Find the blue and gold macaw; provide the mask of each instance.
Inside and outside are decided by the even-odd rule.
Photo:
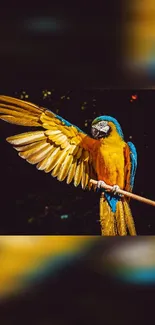
[[[93,179],[98,181],[98,187],[101,187],[103,181],[113,187],[113,192],[108,192],[101,188],[102,194],[100,200],[100,218],[102,235],[131,235],[136,235],[135,227],[131,211],[129,205],[129,199],[118,195],[117,190],[120,188],[131,192],[133,188],[135,175],[137,166],[137,154],[136,149],[133,143],[124,141],[123,133],[120,125],[115,118],[108,116],[102,116],[98,117],[93,121],[91,130],[93,138],[89,136],[76,126],[47,109],[19,99],[1,95],[0,98],[0,119],[17,125],[41,127],[41,130],[33,131],[12,136],[5,139],[18,151],[18,155],[32,164],[37,164],[37,169],[49,173],[60,181],[66,180],[67,184],[73,181],[75,186],[81,185],[83,189],[94,187],[88,180]]]

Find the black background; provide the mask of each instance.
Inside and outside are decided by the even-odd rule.
[[[16,84],[17,88],[27,86],[44,87],[51,84],[57,87],[67,85],[77,87],[97,87],[110,85],[111,86],[124,86],[125,81],[121,71],[121,62],[122,50],[121,46],[122,38],[122,9],[121,2],[117,1],[113,1],[93,3],[88,2],[52,1],[48,2],[44,1],[44,3],[31,4],[15,2],[8,4],[3,4],[1,11],[0,31],[1,45],[0,57],[1,63],[1,87]]]

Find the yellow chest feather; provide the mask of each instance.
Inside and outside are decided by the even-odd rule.
[[[96,159],[96,169],[98,177],[98,179],[101,179],[108,183],[109,185],[113,185],[117,184],[118,185],[122,188],[124,187],[124,170],[125,166],[124,155],[124,143],[123,141],[119,143],[110,143],[112,144],[107,143],[101,144],[100,149],[99,147],[98,153]]]

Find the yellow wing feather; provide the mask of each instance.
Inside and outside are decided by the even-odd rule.
[[[71,182],[73,179],[75,175],[77,164],[77,160],[75,156],[74,155],[72,163],[70,167],[70,169],[68,173],[67,180],[67,184],[71,183]]]
[[[37,169],[48,173],[50,172],[53,177],[57,177],[58,181],[63,181],[65,179],[68,184],[73,181],[75,186],[77,186],[81,183],[82,188],[91,187],[89,184],[89,179],[92,178],[97,179],[97,176],[94,170],[92,156],[94,144],[98,141],[88,136],[74,125],[72,125],[63,119],[47,109],[28,102],[22,101],[22,100],[6,96],[0,96],[0,119],[14,124],[28,126],[42,127],[43,129],[39,131],[33,131],[24,133],[9,137],[6,140],[13,145],[14,148],[18,151],[18,155],[32,164],[37,164]]]
[[[68,173],[71,166],[71,164],[73,160],[73,156],[71,155],[67,155],[62,165],[58,174],[58,177],[57,177],[59,181],[63,181],[66,177]]]

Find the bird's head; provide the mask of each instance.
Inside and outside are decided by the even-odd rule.
[[[121,127],[117,120],[115,118],[108,116],[99,116],[101,117],[97,117],[95,120],[94,119],[92,123],[91,130],[92,136],[96,139],[97,139],[108,137],[113,132],[117,133],[122,139],[124,137],[123,134]]]

